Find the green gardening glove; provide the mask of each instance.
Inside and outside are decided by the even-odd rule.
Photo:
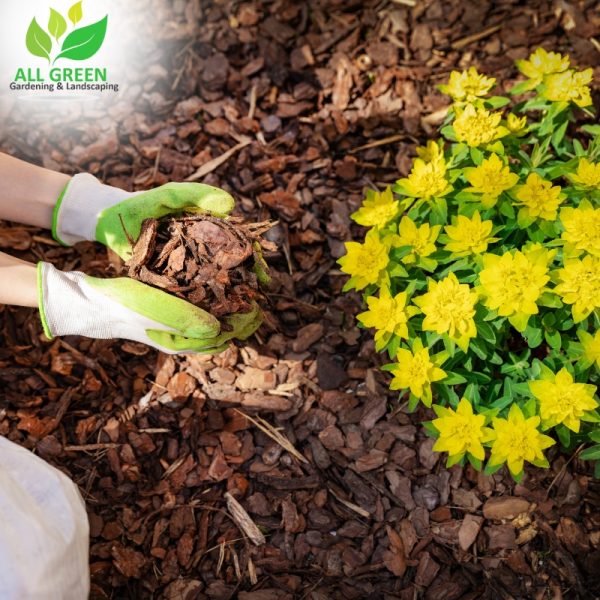
[[[129,192],[100,183],[96,178],[88,174],[79,174],[73,177],[63,192],[54,210],[53,233],[55,239],[65,245],[71,245],[82,240],[97,241],[110,248],[126,261],[130,258],[132,249],[129,239],[137,240],[141,230],[142,222],[148,218],[159,218],[173,214],[199,212],[208,213],[217,217],[226,217],[234,208],[234,201],[231,195],[225,191],[208,185],[195,183],[169,183],[149,191],[137,192]]]
[[[61,272],[48,263],[40,262],[38,268],[39,309],[46,336],[79,335],[100,339],[121,338],[145,343],[167,353],[191,352],[216,353],[225,349],[231,339],[247,339],[261,324],[262,313],[256,304],[250,312],[227,317],[223,328],[215,317],[203,310],[179,298],[130,278],[102,279],[91,277],[79,272]]]

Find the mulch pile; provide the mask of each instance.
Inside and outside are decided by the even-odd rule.
[[[182,298],[220,318],[236,313],[247,313],[252,310],[256,301],[265,297],[261,294],[259,279],[254,269],[256,265],[264,264],[262,249],[276,250],[276,245],[261,238],[260,234],[271,228],[271,223],[244,223],[238,218],[233,217],[227,220],[207,215],[192,215],[178,218],[146,219],[142,224],[140,235],[133,245],[131,258],[126,263],[128,276]]]
[[[360,204],[365,186],[384,186],[408,171],[415,146],[434,132],[449,101],[435,89],[453,69],[473,65],[509,84],[517,77],[512,62],[539,46],[570,53],[575,65],[598,65],[600,24],[595,1],[438,0],[193,2],[154,0],[127,3],[125,10],[138,11],[134,39],[156,39],[160,51],[148,52],[129,70],[135,76],[115,99],[72,115],[60,110],[50,119],[34,105],[2,103],[2,150],[65,172],[87,171],[125,189],[146,189],[174,180],[201,181],[228,189],[238,200],[237,213],[249,221],[279,220],[265,235],[279,250],[267,252],[274,288],[265,323],[250,345],[215,356],[165,357],[137,343],[76,338],[44,339],[35,311],[0,306],[0,434],[34,451],[70,475],[81,487],[90,515],[92,598],[357,599],[593,598],[600,596],[600,485],[585,462],[550,451],[551,470],[529,469],[519,485],[503,471],[490,478],[459,466],[447,469],[418,424],[426,413],[407,414],[404,399],[389,391],[369,334],[355,327],[360,297],[341,293],[344,280],[335,263],[354,232],[349,216]],[[47,259],[62,267],[112,277],[120,266],[103,248],[89,243],[62,249],[43,231],[7,223],[0,228],[0,246],[30,260]]]

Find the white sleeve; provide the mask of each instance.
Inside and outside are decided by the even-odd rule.
[[[88,555],[89,537],[89,527],[84,503],[75,484],[61,472],[33,454],[0,436],[0,599],[5,600],[84,600],[88,598],[90,584]]]

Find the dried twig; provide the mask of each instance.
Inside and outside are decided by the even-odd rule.
[[[264,535],[253,521],[246,511],[236,499],[227,491],[225,495],[228,510],[232,518],[242,532],[246,534],[253,543],[258,546],[264,544],[266,540]]]
[[[397,134],[376,140],[363,145],[359,146],[348,151],[349,154],[354,154],[360,151],[389,144],[406,139],[409,139],[417,144],[419,142],[412,136],[403,133],[401,134]]]
[[[585,446],[585,443],[579,446],[571,455],[562,467],[560,471],[556,475],[548,487],[545,496],[546,501],[549,497],[550,492],[553,487],[564,475],[569,464],[578,456]]]
[[[287,437],[265,420],[260,417],[255,419],[236,409],[235,409],[239,414],[246,418],[277,443],[283,447],[288,452],[302,462],[306,463],[310,462],[291,444]]]
[[[452,49],[458,50],[463,48],[469,45],[474,42],[478,41],[487,37],[500,30],[503,25],[496,25],[486,29],[482,31],[465,37],[451,44]]]
[[[213,171],[228,160],[232,156],[253,141],[249,138],[245,138],[220,156],[207,162],[203,165],[194,173],[188,177],[185,181],[197,181]]]
[[[64,446],[63,451],[85,452],[90,451],[104,450],[112,448],[118,448],[123,444],[117,443],[96,443],[98,444],[76,445]]]
[[[335,492],[330,486],[328,490],[335,498],[345,506],[351,510],[355,512],[365,518],[371,518],[371,514],[367,511],[359,506],[341,497],[337,494]]]

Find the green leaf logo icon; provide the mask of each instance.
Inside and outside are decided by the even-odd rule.
[[[35,18],[33,18],[26,35],[26,45],[29,52],[35,56],[41,57],[47,59],[50,63],[50,53],[52,49],[52,41],[49,35],[40,27]]]
[[[97,53],[103,43],[106,34],[108,15],[101,20],[94,24],[77,29],[73,31],[64,39],[60,54],[57,57],[54,62],[61,58],[65,58],[73,60],[85,60],[90,58]]]
[[[51,35],[58,41],[60,37],[64,34],[67,28],[67,23],[63,16],[52,8],[50,8],[50,16],[49,20],[48,29]]]
[[[74,26],[81,20],[83,16],[82,9],[82,1],[79,1],[70,8],[68,12],[68,16]]]

